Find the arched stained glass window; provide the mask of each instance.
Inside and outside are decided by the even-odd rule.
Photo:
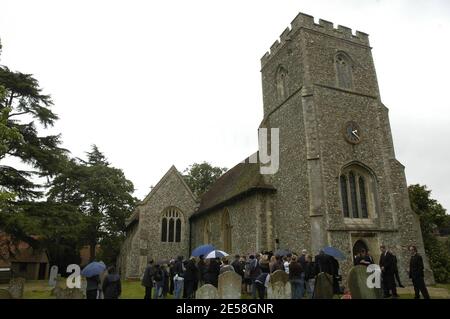
[[[178,208],[174,207],[167,207],[163,212],[161,220],[161,242],[181,242],[182,238],[182,233],[184,221],[184,217],[182,213]]]
[[[345,218],[371,218],[375,217],[376,213],[375,201],[376,197],[375,180],[371,172],[362,166],[357,164],[353,164],[343,170],[339,178],[339,183],[342,207],[342,211]]]

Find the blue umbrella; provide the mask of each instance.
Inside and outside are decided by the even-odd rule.
[[[86,265],[84,269],[82,270],[81,275],[87,277],[92,277],[98,275],[100,275],[106,269],[106,265],[102,262],[92,262],[87,265]]]
[[[191,255],[195,257],[198,257],[202,255],[206,255],[212,251],[216,249],[215,248],[213,245],[209,244],[205,244],[197,247],[193,250]]]
[[[322,249],[325,254],[333,257],[339,260],[345,260],[346,258],[345,254],[338,249],[330,246],[327,246]]]

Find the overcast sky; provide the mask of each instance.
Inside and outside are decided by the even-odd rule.
[[[450,208],[450,101],[448,97],[450,68],[450,2],[446,0],[417,1],[413,0],[271,1],[215,0],[143,1],[132,0],[110,1],[72,1],[0,0],[0,37],[3,47],[0,63],[19,71],[34,74],[46,93],[51,94],[55,103],[54,111],[61,117],[50,133],[62,133],[64,146],[71,150],[74,156],[82,157],[94,142],[104,152],[113,165],[122,169],[135,186],[137,198],[142,199],[173,163],[180,171],[195,162],[208,161],[215,165],[230,168],[257,149],[257,129],[263,115],[260,70],[260,58],[300,11],[338,24],[369,33],[383,102],[390,110],[390,120],[398,159],[405,165],[408,184],[419,183],[428,185],[437,199],[446,207]]]

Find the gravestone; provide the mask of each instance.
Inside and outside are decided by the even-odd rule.
[[[288,280],[289,278],[288,274],[282,270],[278,270],[270,275],[269,284],[267,291],[267,299],[291,299],[291,286]]]
[[[85,299],[85,295],[83,293],[80,288],[63,288],[56,291],[56,299]]]
[[[18,277],[10,280],[9,286],[8,290],[11,295],[12,298],[15,299],[22,299],[23,297],[25,283],[25,279],[23,278]]]
[[[376,287],[372,288],[367,285],[367,281],[369,277],[372,273],[366,271],[368,270],[366,266],[359,265],[352,267],[348,275],[347,283],[353,300],[354,299],[382,299],[383,294],[382,293],[381,287],[377,288]]]
[[[227,271],[219,275],[218,280],[218,293],[220,299],[241,299],[242,277],[233,271]]]
[[[323,272],[318,274],[315,283],[314,291],[314,295],[313,298],[316,299],[332,299],[334,294],[333,293],[333,279],[332,275]]]
[[[54,288],[52,289],[51,294],[52,296],[56,296],[58,292],[62,289],[63,289],[67,288],[66,281],[67,279],[63,277],[62,278],[60,274],[59,273],[56,280],[56,284]]]
[[[0,299],[11,299],[12,297],[9,291],[5,289],[0,289]]]
[[[206,284],[202,286],[196,291],[195,298],[198,299],[219,299],[219,296],[218,291],[216,287],[210,284]]]
[[[81,277],[81,286],[80,288],[83,294],[86,296],[87,281],[86,277],[82,276]]]
[[[50,270],[49,279],[49,286],[51,287],[55,287],[56,285],[58,273],[58,266],[54,265],[53,265]]]

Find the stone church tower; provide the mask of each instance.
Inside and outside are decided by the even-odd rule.
[[[314,253],[327,244],[339,248],[350,256],[363,247],[368,248],[377,262],[379,257],[379,244],[385,244],[398,255],[400,272],[405,278],[409,260],[408,245],[416,245],[421,253],[425,255],[418,217],[411,209],[403,166],[395,157],[387,107],[381,101],[368,35],[357,30],[354,36],[351,29],[341,26],[334,28],[333,23],[323,20],[316,24],[313,17],[300,13],[283,33],[261,60],[264,107],[264,118],[260,127],[279,128],[280,142],[280,170],[273,176],[265,175],[265,180],[277,190],[273,205],[273,220],[274,238],[284,247],[308,248]],[[350,259],[344,263],[344,271],[352,265]],[[427,261],[428,277],[433,279]]]
[[[410,206],[404,168],[395,156],[387,109],[381,101],[368,35],[342,26],[334,28],[333,23],[323,20],[316,24],[313,17],[300,13],[261,59],[264,117],[259,127],[279,130],[279,169],[272,175],[262,173],[260,164],[252,161],[253,156],[232,168],[217,180],[201,198],[195,198],[176,169],[172,167],[136,210],[127,225],[127,237],[120,256],[121,270],[128,277],[140,277],[148,258],[161,259],[174,257],[179,254],[189,256],[193,248],[199,245],[209,243],[232,254],[248,254],[264,250],[289,249],[298,253],[305,249],[315,256],[323,246],[333,246],[344,252],[348,258],[340,263],[344,279],[353,262],[353,256],[362,248],[368,248],[375,260],[379,260],[379,245],[384,244],[397,255],[400,275],[406,284],[409,258],[408,245],[416,245],[420,253],[425,256],[419,221]],[[425,257],[426,277],[432,283],[433,277]]]

